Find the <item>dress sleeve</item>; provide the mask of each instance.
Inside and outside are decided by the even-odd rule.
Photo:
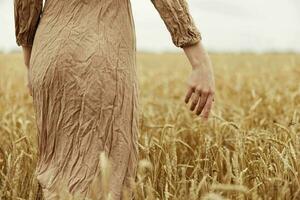
[[[40,19],[40,15],[42,11],[43,4],[43,0],[14,0],[14,12],[15,28],[15,32],[16,42],[18,46],[32,46],[36,30]]]
[[[174,45],[178,47],[183,47],[190,46],[199,42],[202,38],[200,32],[196,26],[192,17],[190,14],[188,5],[187,0],[151,0],[151,1],[158,12],[160,16],[163,20],[167,28],[171,35]]]

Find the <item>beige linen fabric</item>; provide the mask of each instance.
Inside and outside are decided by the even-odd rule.
[[[94,177],[101,178],[98,174],[100,165],[99,156],[101,152],[105,152],[111,164],[111,172],[108,187],[112,199],[122,199],[122,189],[130,187],[130,181],[135,179],[138,160],[139,108],[139,88],[136,67],[136,43],[135,30],[130,0],[46,0],[44,7],[41,0],[14,0],[14,4],[16,43],[20,46],[32,46],[32,51],[29,72],[33,95],[33,103],[38,131],[38,161],[36,169],[36,176],[42,188],[45,200],[58,199],[57,194],[62,188],[62,180],[66,183],[68,190],[72,193],[76,192],[88,197],[91,192],[91,184]],[[152,0],[153,5],[159,13],[169,31],[175,46],[180,47],[192,45],[201,40],[201,36],[190,15],[185,0]],[[99,187],[99,197],[102,191]]]

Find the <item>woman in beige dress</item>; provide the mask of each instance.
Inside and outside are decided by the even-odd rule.
[[[110,173],[107,192],[113,200],[122,199],[125,189],[132,195],[130,182],[135,179],[138,160],[138,133],[139,88],[136,67],[136,43],[135,30],[130,0],[46,0],[44,6],[42,0],[14,0],[16,44],[22,46],[25,63],[28,69],[28,88],[33,98],[38,134],[38,161],[35,173],[41,187],[46,200],[59,199],[58,195],[64,182],[71,194],[79,193],[87,198],[91,192],[91,184],[96,176],[101,164],[100,153],[104,152],[110,164]],[[210,60],[202,45],[200,33],[194,23],[185,0],[151,0],[154,6],[160,15],[170,33],[175,46],[183,49],[192,67],[192,71],[187,81],[188,85],[185,102],[191,102],[190,110],[206,119],[211,109],[214,95],[214,79]],[[103,195],[99,187],[99,196]]]

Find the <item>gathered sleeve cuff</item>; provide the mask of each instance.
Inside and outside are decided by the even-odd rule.
[[[15,32],[16,42],[18,46],[32,46],[36,30],[40,19],[40,15],[42,11],[43,4],[43,0],[14,0],[14,12],[15,28]]]
[[[151,1],[162,19],[171,35],[174,45],[178,47],[185,47],[193,45],[199,42],[202,38],[200,32],[196,26],[192,17],[190,14],[188,5],[186,0],[151,0]]]

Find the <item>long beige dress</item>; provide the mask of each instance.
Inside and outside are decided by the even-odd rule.
[[[38,161],[35,174],[41,186],[45,200],[57,199],[64,183],[72,194],[79,193],[87,197],[91,192],[91,184],[95,177],[100,178],[97,174],[101,165],[100,153],[104,152],[109,160],[111,172],[107,184],[111,199],[115,200],[122,199],[122,191],[131,187],[130,182],[135,179],[138,160],[139,104],[139,88],[136,67],[136,38],[130,0],[46,0],[44,6],[42,0],[14,0],[16,43],[20,46],[32,46],[29,72],[33,95],[33,104],[35,111],[38,134]],[[194,44],[201,40],[201,35],[194,23],[185,0],[152,0],[153,5],[159,13],[170,33],[174,45],[180,48]],[[102,190],[99,185],[99,197]]]

